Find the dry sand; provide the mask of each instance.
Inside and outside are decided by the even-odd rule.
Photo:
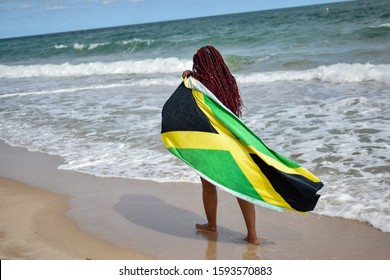
[[[261,242],[260,246],[249,245],[244,241],[245,233],[244,222],[235,198],[219,190],[219,206],[218,211],[219,231],[217,235],[196,232],[194,223],[205,222],[201,199],[201,184],[169,183],[111,178],[101,178],[56,168],[63,163],[61,158],[9,146],[0,141],[0,259],[141,259],[293,259],[297,260],[310,259],[341,259],[345,260],[366,259],[390,259],[390,235],[361,222],[310,214],[305,215],[289,212],[280,213],[257,207],[257,227]]]

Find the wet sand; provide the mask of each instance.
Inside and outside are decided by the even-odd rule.
[[[377,259],[390,259],[390,234],[382,232],[366,224],[355,221],[312,214],[303,214],[288,212],[281,213],[257,207],[257,228],[261,243],[259,247],[245,243],[245,225],[235,197],[219,190],[219,206],[218,210],[219,234],[198,233],[195,229],[195,224],[205,222],[201,197],[201,184],[181,183],[159,183],[148,181],[97,177],[65,170],[57,170],[62,163],[61,158],[10,146],[0,141],[0,259],[108,259],[194,259],[198,260],[209,259],[293,259],[297,260],[312,259],[336,260]]]

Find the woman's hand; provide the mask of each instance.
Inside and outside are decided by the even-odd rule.
[[[185,70],[182,74],[183,80],[185,77],[192,76],[193,76],[193,72],[190,70]]]

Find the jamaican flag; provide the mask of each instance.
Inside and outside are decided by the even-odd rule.
[[[258,205],[278,210],[287,209],[304,212],[313,210],[320,196],[316,193],[324,184],[314,175],[296,163],[277,153],[269,148],[204,86],[198,81],[190,76],[179,86],[165,104],[162,111],[162,140],[167,149],[190,166],[202,177],[217,186],[238,197]]]

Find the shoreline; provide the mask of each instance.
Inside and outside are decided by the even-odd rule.
[[[280,213],[256,206],[258,232],[261,242],[260,247],[245,243],[245,226],[235,198],[227,193],[219,191],[219,204],[218,209],[219,231],[218,236],[196,232],[194,223],[201,223],[205,221],[201,199],[201,191],[200,184],[181,183],[159,183],[148,181],[113,178],[105,178],[57,169],[62,162],[62,158],[35,152],[28,152],[25,148],[12,147],[0,140],[0,192],[4,198],[0,203],[0,255],[2,259],[201,259],[292,259],[297,260],[308,259],[341,260],[372,259],[390,259],[390,235],[363,223],[356,221],[318,215],[310,213],[303,215],[298,213],[288,212]]]

